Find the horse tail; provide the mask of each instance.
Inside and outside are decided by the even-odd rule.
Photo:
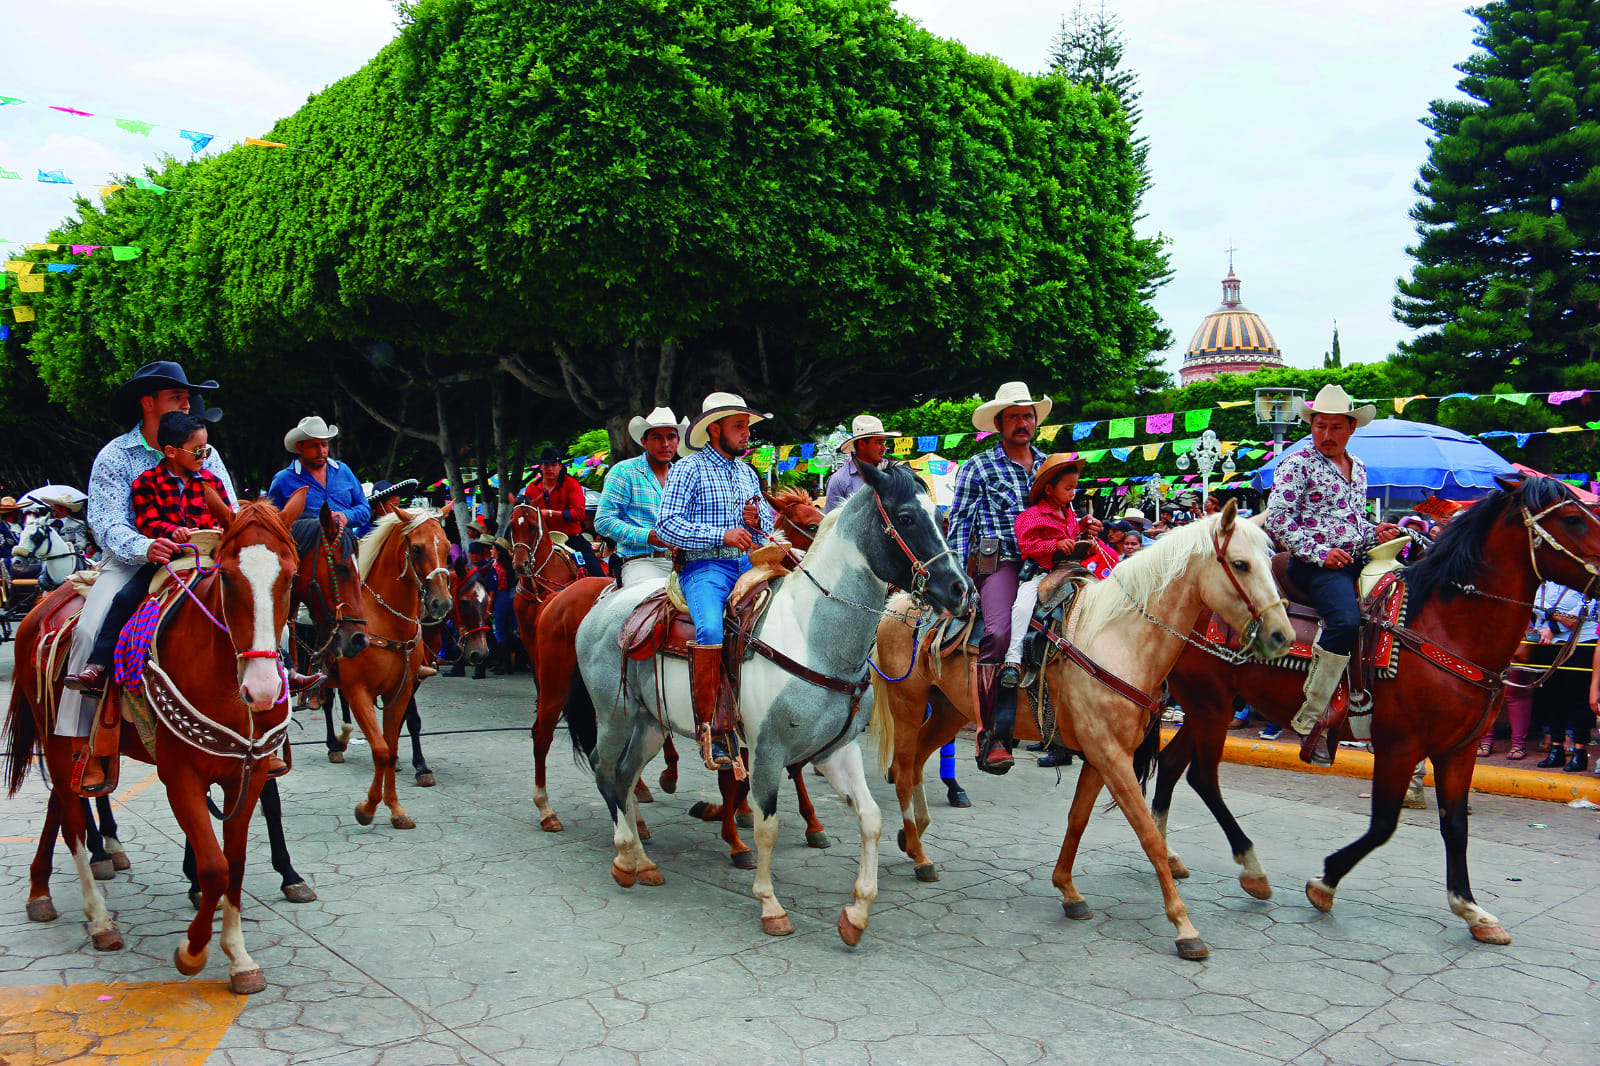
[[[1160,753],[1160,719],[1157,715],[1151,722],[1143,739],[1133,755],[1133,768],[1143,795],[1151,771]]]
[[[3,744],[8,756],[6,779],[7,796],[13,796],[21,789],[30,768],[38,735],[38,727],[32,708],[24,694],[25,680],[14,676]]]
[[[565,710],[565,716],[572,745],[575,763],[581,768],[590,770],[590,759],[596,745],[598,732],[596,707],[582,676],[581,670],[575,667],[569,689]]]
[[[871,742],[875,746],[878,770],[881,776],[887,781],[892,781],[890,770],[894,755],[895,727],[888,684],[877,670],[873,670],[871,677],[871,704],[869,709],[870,715],[866,732]]]

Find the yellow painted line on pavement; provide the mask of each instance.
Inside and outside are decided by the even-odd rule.
[[[0,1062],[21,1064],[69,1062],[86,1066],[199,1066],[211,1055],[243,1009],[246,999],[230,992],[225,981],[166,981],[101,983],[0,988]]]

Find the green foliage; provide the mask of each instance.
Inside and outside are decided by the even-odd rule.
[[[1600,12],[1581,0],[1499,0],[1472,10],[1480,22],[1473,42],[1479,50],[1460,65],[1460,88],[1470,99],[1433,101],[1423,122],[1433,133],[1415,189],[1422,198],[1412,210],[1420,241],[1407,251],[1417,260],[1410,279],[1400,280],[1395,317],[1423,334],[1402,346],[1404,359],[1434,381],[1449,379],[1476,391],[1513,378],[1521,388],[1551,388],[1562,367],[1593,360],[1600,345],[1600,281],[1591,265],[1600,248]]]

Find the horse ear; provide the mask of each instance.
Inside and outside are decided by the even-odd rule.
[[[1231,529],[1237,517],[1238,511],[1236,500],[1229,499],[1221,512],[1221,520],[1220,529],[1224,534]]]
[[[225,530],[229,527],[234,516],[234,511],[217,491],[209,485],[203,485],[204,496],[209,510],[218,523],[219,527]]]
[[[884,471],[874,465],[857,463],[856,468],[865,486],[880,494],[887,485],[887,478]]]
[[[411,513],[399,507],[395,507],[392,512],[397,517],[401,524],[408,525],[414,520]]]
[[[331,539],[337,538],[339,532],[334,513],[325,498],[318,511],[317,517],[325,536]]]
[[[292,526],[294,522],[300,518],[304,509],[306,496],[308,492],[308,487],[303,487],[290,496],[280,514],[286,526]]]
[[[1495,480],[1501,489],[1507,492],[1513,492],[1523,485],[1524,478],[1520,476],[1513,477],[1502,475],[1495,475]]]

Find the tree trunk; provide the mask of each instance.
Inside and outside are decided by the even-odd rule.
[[[506,430],[507,413],[505,407],[510,390],[507,385],[504,372],[496,372],[490,376],[490,387],[492,391],[491,408],[494,468],[498,475],[499,488],[491,491],[486,488],[497,528],[504,532],[500,505],[509,482]]]
[[[437,443],[440,450],[453,505],[460,541],[463,546],[471,542],[467,528],[471,518],[460,467],[453,446],[443,386],[436,386],[433,391],[435,400],[438,428]]]

